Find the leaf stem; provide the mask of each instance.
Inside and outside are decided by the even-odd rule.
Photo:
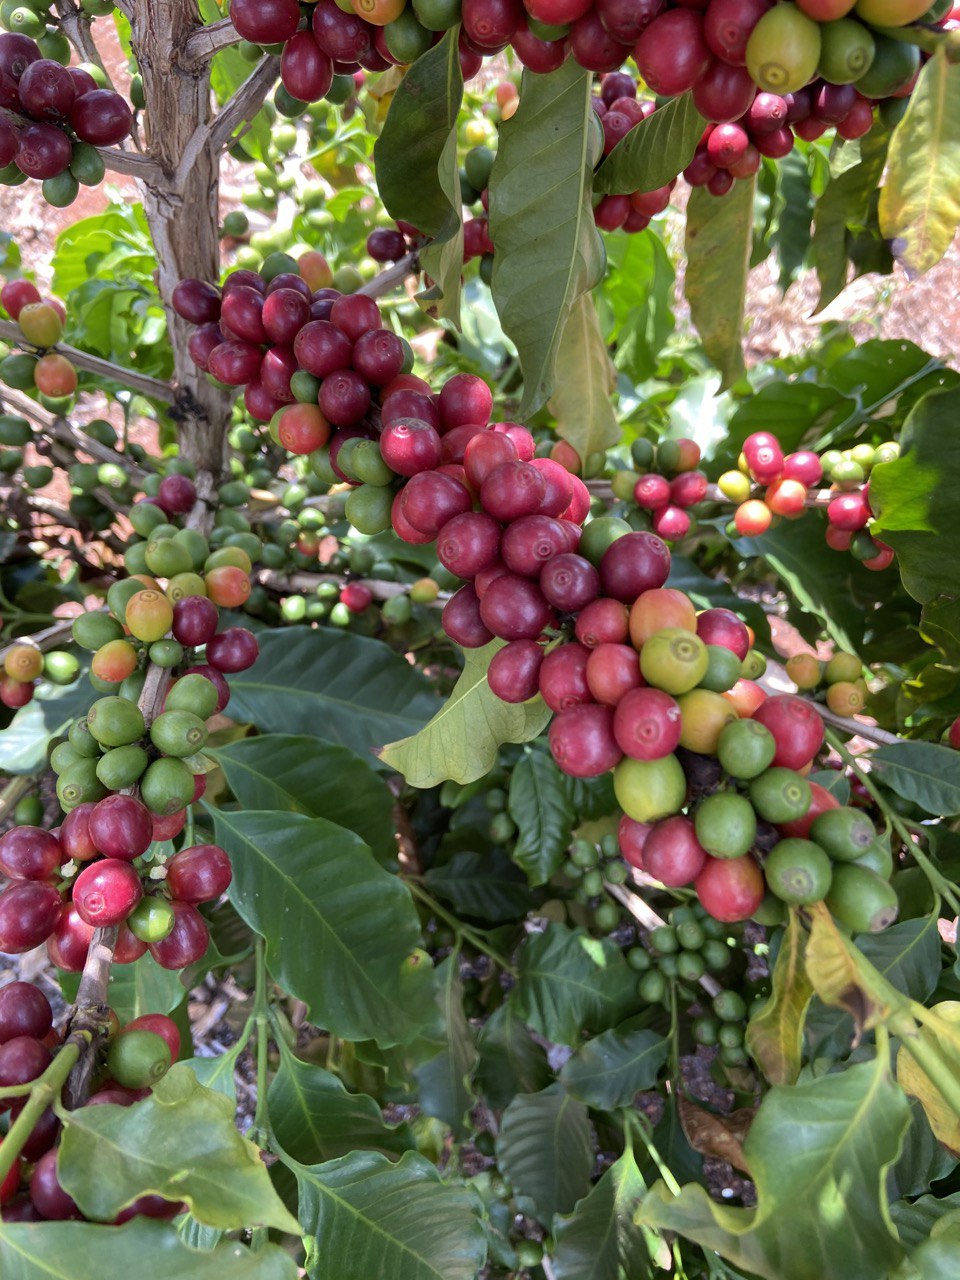
[[[11,1126],[0,1147],[0,1184],[6,1176],[45,1110],[58,1099],[61,1091],[80,1054],[80,1040],[89,1040],[88,1033],[79,1033],[77,1037],[69,1039],[64,1045],[42,1075],[29,1087],[30,1096],[19,1115]]]
[[[513,977],[518,977],[517,970],[501,955],[486,942],[481,935],[447,911],[411,876],[400,877],[414,895],[440,919],[453,929],[458,938],[466,942],[482,954],[487,956]]]
[[[268,979],[265,957],[265,940],[258,937],[255,944],[255,992],[253,1020],[256,1027],[256,1098],[254,1118],[248,1137],[263,1149],[269,1145],[269,1121],[267,1101],[269,1078],[269,1053],[270,1013],[267,992]],[[267,1241],[267,1230],[259,1226],[251,1231],[251,1248],[255,1251],[263,1248]]]
[[[849,767],[853,769],[869,793],[899,836],[927,878],[932,888],[943,897],[955,914],[960,915],[960,901],[951,883],[936,867],[914,838],[908,826],[889,804],[871,777],[870,771],[864,768],[862,763],[840,739],[836,733],[826,728],[825,739]]]
[[[648,1154],[653,1161],[667,1186],[673,1195],[679,1196],[681,1192],[681,1187],[670,1169],[661,1156],[656,1146],[647,1132],[645,1124],[641,1117],[635,1113],[628,1113],[627,1118],[628,1125],[639,1137]]]

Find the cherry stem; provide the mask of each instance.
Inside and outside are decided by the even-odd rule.
[[[11,1126],[0,1147],[0,1184],[6,1177],[45,1110],[56,1101],[79,1057],[81,1043],[85,1038],[85,1033],[79,1032],[66,1042],[41,1076],[30,1085],[30,1095],[20,1114]]]
[[[401,876],[411,893],[452,929],[458,937],[492,960],[506,972],[516,978],[518,974],[516,969],[484,940],[482,936],[447,911],[420,885],[414,876]]]

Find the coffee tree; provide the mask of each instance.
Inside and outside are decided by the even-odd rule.
[[[958,373],[915,345],[822,326],[801,356],[746,360],[749,269],[770,261],[783,289],[812,269],[825,307],[855,274],[927,271],[945,255],[960,219],[960,15],[944,0],[693,0],[231,0],[5,0],[0,6],[0,183],[29,193],[63,229],[36,269],[10,233],[0,235],[0,519],[0,818],[0,1277],[99,1276],[443,1280],[478,1277],[925,1280],[954,1274],[960,1255],[960,1026],[956,949],[960,736]],[[63,215],[85,188],[104,187],[90,215]],[[675,315],[677,263],[692,326]]]

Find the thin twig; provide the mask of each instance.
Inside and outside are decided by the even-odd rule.
[[[606,891],[625,907],[644,928],[651,930],[663,926],[666,922],[641,898],[622,885],[606,884]],[[704,974],[697,980],[702,989],[712,998],[718,994],[722,988],[718,981],[709,974]],[[646,883],[655,884],[656,882],[635,872],[634,879]]]
[[[210,60],[218,51],[240,42],[241,38],[230,19],[224,18],[207,26],[199,27],[187,40],[183,51],[182,62],[185,67]]]
[[[56,648],[62,643],[69,639],[72,633],[72,620],[59,621],[48,627],[31,635],[16,638],[9,644],[0,648],[0,663],[14,645],[27,644],[38,649],[42,652],[46,652]]]
[[[105,165],[111,171],[131,176],[151,185],[159,185],[164,179],[165,175],[159,165],[147,156],[134,151],[127,151],[112,147],[101,147],[97,150]]]
[[[892,745],[902,741],[900,737],[881,728],[875,724],[839,715],[823,704],[812,699],[804,699],[813,707],[825,723],[852,736],[857,736],[878,745]],[[774,660],[769,660],[765,674],[757,682],[767,693],[780,694],[787,692],[795,692],[795,686],[783,666]]]
[[[237,128],[252,118],[260,108],[279,75],[280,59],[274,55],[263,60],[224,105],[218,114],[209,125],[199,127],[185,150],[178,172],[178,176],[193,163],[196,148],[208,146],[217,154],[229,145]]]
[[[329,582],[343,584],[348,580],[344,574],[324,573],[301,573],[285,574],[272,570],[262,569],[255,572],[254,577],[257,582],[268,589],[281,593],[314,592],[319,585]],[[401,583],[365,578],[352,578],[351,580],[367,587],[375,600],[385,600],[409,593],[409,585]],[[441,592],[431,604],[440,609],[450,597],[450,592]]]
[[[419,269],[419,251],[411,251],[357,290],[358,294],[374,298],[380,297],[390,293],[408,276],[416,273]]]
[[[68,358],[75,367],[100,375],[150,397],[173,403],[174,393],[169,383],[75,348],[67,344],[58,344],[48,349]],[[21,346],[25,345],[23,335],[18,325],[14,321],[0,320],[0,338],[9,339]]]

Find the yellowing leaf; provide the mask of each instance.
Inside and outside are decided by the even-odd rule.
[[[910,97],[907,111],[892,135],[885,183],[880,192],[879,219],[882,234],[890,242],[892,252],[912,274],[925,271],[940,261],[952,240],[960,220],[960,65],[949,63],[943,47],[924,66],[917,85]]]
[[[751,1019],[747,1028],[747,1047],[771,1084],[793,1084],[799,1074],[805,1014],[814,990],[805,968],[805,938],[796,909],[792,909],[773,971],[771,995],[761,1009]]]

